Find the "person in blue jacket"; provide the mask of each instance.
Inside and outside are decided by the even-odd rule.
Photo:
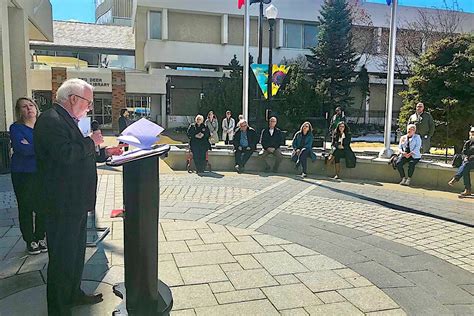
[[[36,209],[37,201],[37,166],[34,148],[33,131],[39,112],[38,107],[34,100],[26,97],[17,99],[15,108],[16,116],[16,121],[10,127],[10,137],[13,149],[11,168],[11,175],[13,186],[17,201],[19,214],[19,224],[23,239],[26,243],[27,250],[29,254],[37,254],[48,251],[45,236],[44,216]]]
[[[301,176],[306,178],[307,174],[307,159],[311,158],[312,162],[316,160],[316,156],[312,150],[313,139],[312,130],[313,132],[312,126],[310,122],[304,122],[301,126],[299,131],[295,134],[293,138],[292,145],[293,151],[291,157],[292,161],[296,163],[296,168],[302,167],[302,172]]]

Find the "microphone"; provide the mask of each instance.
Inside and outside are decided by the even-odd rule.
[[[93,132],[98,131],[100,126],[98,121],[97,120],[93,120],[91,123],[91,129]],[[95,149],[98,154],[100,151],[100,145],[97,145]]]

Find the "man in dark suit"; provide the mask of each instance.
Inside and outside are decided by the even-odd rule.
[[[284,142],[283,135],[280,129],[276,127],[277,122],[277,118],[273,116],[269,120],[269,127],[262,130],[260,140],[260,142],[263,148],[259,154],[263,159],[265,164],[265,172],[270,171],[270,166],[268,162],[268,156],[272,154],[275,158],[275,163],[272,171],[277,172],[280,163],[282,159],[282,155],[280,149],[281,144]]]
[[[250,158],[252,154],[256,149],[257,141],[257,134],[255,130],[249,126],[246,120],[241,120],[239,123],[239,129],[236,133],[234,137],[234,144],[233,142],[235,153],[235,168],[238,173],[244,172],[245,165]]]
[[[104,141],[100,130],[85,138],[78,126],[78,121],[92,109],[94,88],[81,79],[71,79],[64,82],[58,90],[56,97],[58,103],[41,114],[36,123],[34,131],[35,147],[39,174],[41,179],[40,188],[43,192],[40,196],[41,209],[46,213],[46,227],[49,256],[47,287],[48,315],[71,315],[71,307],[84,304],[94,304],[102,301],[102,294],[86,295],[80,288],[85,256],[87,212],[95,210],[97,180],[96,161],[104,161],[107,156],[121,154],[122,149],[115,147],[98,150],[99,145]]]

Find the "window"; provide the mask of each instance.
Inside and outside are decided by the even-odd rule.
[[[112,11],[111,9],[109,10],[98,18],[96,22],[96,24],[110,24],[112,21]]]
[[[317,26],[313,24],[306,24],[293,22],[285,23],[284,33],[285,47],[290,48],[302,49],[316,46],[317,42],[318,30]]]
[[[290,48],[302,48],[302,24],[292,23],[286,23],[285,28],[285,47]]]
[[[317,43],[318,30],[316,25],[305,24],[304,27],[304,48],[309,48],[314,47],[318,44]]]
[[[150,39],[161,39],[161,12],[151,11],[149,13],[149,35]]]

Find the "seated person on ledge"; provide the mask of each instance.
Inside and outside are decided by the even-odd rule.
[[[257,135],[255,130],[249,126],[247,121],[244,119],[239,122],[239,129],[234,136],[235,163],[235,168],[238,173],[244,172],[245,165],[250,158],[252,154],[256,149],[257,141]]]
[[[312,130],[313,130],[310,122],[304,122],[301,126],[300,130],[294,136],[292,143],[293,151],[291,157],[292,161],[296,163],[295,167],[297,170],[301,164],[302,168],[301,176],[306,178],[307,172],[307,158],[310,157],[312,161],[316,161],[316,156],[312,150],[313,139]]]
[[[462,178],[464,183],[465,191],[459,194],[460,198],[466,197],[471,195],[472,193],[470,173],[474,166],[474,125],[470,130],[469,136],[469,140],[466,141],[463,147],[463,151],[462,152],[463,156],[463,160],[462,164],[459,168],[454,177],[450,180],[448,184],[452,186]]]
[[[416,134],[416,126],[413,124],[409,124],[407,127],[407,134],[402,136],[400,139],[399,148],[399,156],[396,164],[401,178],[400,186],[401,185],[409,186],[411,182],[411,178],[414,172],[416,164],[420,161],[421,157],[421,153],[420,151],[422,142],[420,135]],[[403,166],[407,163],[409,164],[408,171],[408,177],[405,176],[405,172]]]
[[[282,159],[282,155],[281,153],[280,146],[283,142],[283,135],[280,129],[276,127],[277,122],[277,118],[273,116],[269,120],[269,127],[262,130],[260,140],[260,142],[263,148],[259,154],[262,157],[265,164],[265,172],[270,172],[270,166],[268,162],[268,156],[272,154],[275,158],[275,163],[272,170],[273,172],[277,172],[279,166]]]
[[[345,159],[347,169],[348,168],[354,168],[356,163],[356,159],[355,155],[350,146],[351,142],[351,133],[349,128],[344,121],[340,121],[337,125],[332,138],[332,144],[333,154],[335,161],[335,175],[334,179],[340,179],[341,166],[340,162],[341,158]]]

